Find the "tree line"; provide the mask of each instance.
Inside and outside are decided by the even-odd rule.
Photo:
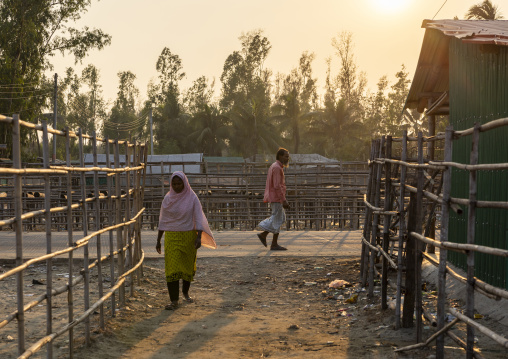
[[[91,63],[79,74],[71,66],[60,76],[56,93],[59,129],[67,128],[104,137],[148,141],[152,128],[155,154],[201,152],[208,156],[249,156],[274,152],[280,146],[288,148],[291,153],[315,153],[342,160],[365,160],[369,154],[371,138],[381,135],[400,135],[404,128],[414,133],[423,128],[421,114],[403,109],[410,83],[404,64],[390,81],[386,75],[379,79],[375,92],[368,90],[366,77],[355,61],[353,33],[341,32],[330,42],[335,53],[327,59],[327,69],[323,91],[318,91],[318,80],[313,73],[314,54],[304,51],[289,74],[275,73],[264,66],[272,45],[261,29],[239,35],[239,47],[225,58],[219,85],[204,76],[197,78],[189,88],[182,89],[180,83],[186,76],[181,58],[166,47],[155,61],[157,78],[149,83],[144,100],[134,82],[137,76],[129,70],[119,72],[117,97],[110,107],[103,97],[99,70]],[[33,1],[4,0],[0,5],[0,113],[7,115],[18,113],[23,120],[36,123],[45,118],[51,118],[55,99],[54,79],[45,75],[52,69],[50,59],[57,51],[74,56],[76,64],[82,61],[91,49],[101,49],[110,44],[112,37],[98,29],[76,29],[71,26],[91,5],[91,0]],[[37,136],[28,133],[24,139],[25,157],[36,156],[40,149]],[[10,143],[9,126],[0,123],[0,143]],[[332,59],[338,60],[339,66],[332,66]],[[63,153],[63,143],[57,151]],[[151,115],[152,127],[148,119]]]

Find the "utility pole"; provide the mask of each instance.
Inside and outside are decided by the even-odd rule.
[[[53,107],[54,105],[53,112],[53,129],[57,129],[57,80],[58,76],[55,72],[54,79],[54,102]],[[57,135],[53,134],[53,150],[52,161],[54,165],[56,162],[56,143]]]
[[[152,157],[154,155],[153,140],[153,122],[152,115],[153,105],[150,105],[149,117],[150,127],[150,137],[151,149],[151,153]]]

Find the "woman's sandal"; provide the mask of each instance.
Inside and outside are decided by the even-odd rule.
[[[165,306],[165,310],[174,310],[178,308],[178,304],[172,303],[169,304]]]

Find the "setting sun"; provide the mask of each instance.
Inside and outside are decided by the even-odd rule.
[[[410,1],[408,0],[371,0],[371,1],[375,6],[378,10],[387,13],[399,12],[401,11],[407,7]]]

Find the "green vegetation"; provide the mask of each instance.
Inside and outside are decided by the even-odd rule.
[[[275,74],[264,66],[273,45],[260,29],[240,35],[239,48],[225,59],[219,86],[205,77],[198,77],[188,90],[179,88],[185,74],[182,59],[165,47],[154,64],[158,74],[157,80],[149,84],[144,103],[134,83],[136,75],[129,71],[120,71],[117,98],[108,106],[102,95],[100,73],[91,63],[79,75],[70,67],[58,80],[58,128],[82,129],[84,133],[148,142],[150,134],[150,113],[153,120],[155,154],[201,152],[209,156],[251,156],[255,154],[273,153],[280,146],[288,148],[291,153],[315,153],[342,160],[366,160],[371,138],[384,134],[401,135],[401,131],[407,127],[411,133],[422,128],[419,114],[402,111],[409,87],[408,73],[403,64],[392,82],[386,77],[380,78],[375,94],[368,90],[365,74],[361,72],[355,60],[353,34],[341,32],[330,42],[339,66],[332,68],[332,56],[328,62],[328,70],[323,88],[313,74],[314,53],[305,52],[295,61],[296,65],[288,74]],[[4,0],[0,5],[0,113],[8,116],[18,112],[23,120],[37,123],[46,118],[53,122],[53,79],[44,76],[51,67],[50,58],[57,51],[72,54],[77,62],[81,61],[90,49],[101,49],[111,43],[111,37],[99,30],[85,28],[80,30],[69,27],[91,4],[91,0],[36,1]],[[27,155],[40,153],[38,138],[25,137]],[[9,127],[0,123],[0,143],[9,143]],[[58,144],[58,154],[63,153],[63,142]]]

